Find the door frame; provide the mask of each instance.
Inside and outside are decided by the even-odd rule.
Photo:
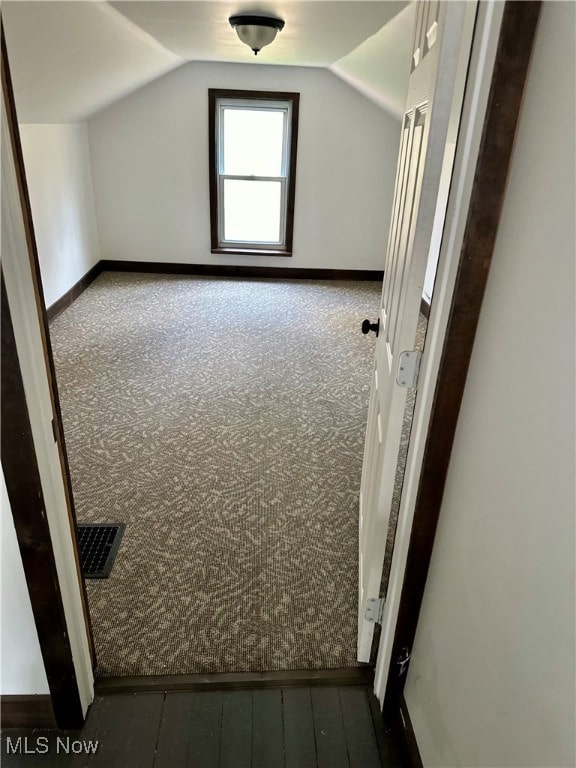
[[[479,7],[439,261],[431,303],[428,329],[403,487],[398,526],[375,673],[375,691],[383,707],[385,718],[405,733],[408,728],[403,693],[427,577],[457,423],[505,195],[514,141],[541,5],[540,0],[510,0],[504,4],[480,2]]]
[[[44,298],[3,25],[0,17],[2,101],[2,243],[5,247],[2,268],[2,465],[15,528],[56,722],[60,728],[76,728],[81,726],[93,696],[93,671],[96,662],[91,623],[77,545],[76,518]]]
[[[399,431],[406,431],[406,390],[396,383],[401,352],[414,348],[428,271],[438,259],[442,233],[446,219],[449,193],[454,170],[455,150],[464,102],[468,67],[472,52],[478,12],[478,1],[458,3],[453,7],[436,8],[433,2],[423,0],[416,11],[416,33],[414,46],[424,47],[429,32],[437,29],[434,44],[412,71],[401,133],[407,135],[408,127],[419,113],[427,116],[424,134],[430,136],[423,151],[421,146],[416,154],[423,159],[421,192],[408,197],[405,210],[399,202],[398,239],[402,239],[403,219],[408,219],[411,239],[405,257],[397,256],[400,265],[388,281],[385,274],[380,308],[381,324],[376,344],[375,369],[371,391],[361,491],[361,525],[360,554],[361,573],[359,595],[358,660],[367,659],[367,638],[373,642],[369,658],[376,659],[381,633],[370,634],[375,625],[364,619],[366,595],[392,596],[397,580],[398,566],[392,571],[393,561],[385,556],[386,531],[390,537],[390,516],[393,503],[393,486],[402,481],[408,462],[400,463],[401,441]],[[400,146],[397,186],[412,175],[413,142],[408,138],[404,157],[404,140]],[[398,307],[399,317],[391,341],[379,341],[383,334],[388,338],[389,315],[395,313],[389,302]],[[434,79],[424,87],[423,80],[427,57],[436,55]],[[430,397],[429,387],[418,386],[418,399]],[[406,438],[408,445],[415,426],[412,412]],[[402,544],[403,530],[394,525],[396,544]],[[395,299],[395,279],[403,281],[401,291]],[[382,619],[390,621],[389,603],[384,607]],[[371,410],[374,406],[378,412],[378,430]],[[399,449],[389,442],[398,439]],[[407,166],[401,174],[401,161]]]
[[[465,93],[466,129],[461,126],[457,162],[459,177],[453,177],[447,220],[452,209],[456,214],[449,231],[445,231],[430,316],[431,343],[422,363],[421,388],[418,398],[402,497],[400,534],[405,551],[395,546],[392,568],[395,572],[394,599],[387,600],[376,669],[375,690],[389,715],[399,711],[406,675],[396,675],[390,663],[394,653],[412,647],[430,559],[451,449],[506,185],[514,135],[540,7],[540,0],[509,0],[504,4],[480,3],[481,14],[491,15],[486,28],[499,42],[486,35],[479,44],[475,36],[472,52],[478,76],[471,90],[469,79]],[[25,223],[29,257],[34,265],[36,306],[27,306],[28,320],[34,315],[42,336],[47,364],[46,377],[53,396],[51,351],[46,336],[46,310],[39,277],[38,262],[19,142],[19,135],[11,90],[8,94],[10,131],[15,147],[20,190],[18,203]],[[93,640],[85,600],[85,587],[79,570],[74,531],[75,520],[70,496],[68,505],[70,546],[65,554],[67,569],[59,570],[54,599],[78,587],[83,610],[66,616],[69,634],[79,636],[89,648]],[[30,574],[28,584],[36,623],[41,618],[36,599],[46,593],[46,578],[37,570]],[[82,665],[73,667],[79,689],[86,685],[80,678],[93,674],[88,653]],[[459,237],[463,247],[451,264],[442,267],[447,240],[453,248]],[[45,659],[55,652],[39,632],[49,685],[53,674]],[[8,71],[4,34],[2,30],[3,91]],[[66,453],[60,450],[65,485],[70,493]],[[44,543],[58,562],[64,553],[54,553],[54,542],[48,538]],[[61,429],[59,408],[52,403],[57,434]],[[76,571],[76,585],[63,581],[62,572],[68,575]],[[22,318],[15,314],[13,318],[16,334]],[[17,531],[21,510],[13,509]],[[38,517],[43,515],[40,507],[32,513]],[[62,718],[58,725],[73,725]],[[414,439],[418,419],[419,439]],[[384,702],[386,682],[390,691]]]

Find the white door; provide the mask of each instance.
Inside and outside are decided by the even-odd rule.
[[[427,265],[437,258],[445,212],[463,89],[462,66],[465,74],[470,48],[470,36],[463,34],[475,12],[475,3],[426,1],[418,2],[407,104],[403,119],[395,189],[379,318],[379,326],[368,418],[360,498],[358,661],[370,661],[374,623],[366,619],[367,602],[379,594],[407,390],[400,382],[409,380],[409,365],[400,360],[401,352],[413,351]],[[461,46],[467,46],[464,57]]]

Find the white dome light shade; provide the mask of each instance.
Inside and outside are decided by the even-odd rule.
[[[284,21],[280,19],[252,14],[237,14],[229,18],[229,23],[236,31],[240,40],[247,45],[253,50],[255,55],[265,46],[271,43],[275,38],[278,31],[283,29],[284,25]]]

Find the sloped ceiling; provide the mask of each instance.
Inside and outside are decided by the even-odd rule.
[[[182,59],[167,49],[104,2],[66,2],[8,0],[2,3],[2,13],[19,121],[25,123],[62,123],[79,121],[183,63]]]
[[[415,3],[411,3],[374,35],[359,45],[354,51],[343,57],[330,67],[330,70],[389,112],[400,118],[404,111],[409,75],[411,46],[414,34],[415,14]]]
[[[104,107],[188,61],[210,61],[297,66],[326,67],[395,115],[405,93],[409,58],[407,36],[408,20],[407,3],[388,0],[276,0],[247,4],[245,0],[233,4],[224,0],[123,0],[117,3],[100,0],[3,0],[2,10],[19,118],[22,123],[64,123],[84,120]],[[264,49],[257,58],[240,42],[228,23],[228,16],[241,11],[258,11],[282,17],[287,24],[271,46]]]

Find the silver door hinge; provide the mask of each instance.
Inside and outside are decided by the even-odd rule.
[[[422,354],[420,351],[414,350],[412,351],[405,351],[400,354],[399,361],[399,367],[396,382],[400,387],[409,388],[417,388]]]
[[[365,611],[365,620],[372,623],[382,624],[384,605],[384,598],[368,598]]]

